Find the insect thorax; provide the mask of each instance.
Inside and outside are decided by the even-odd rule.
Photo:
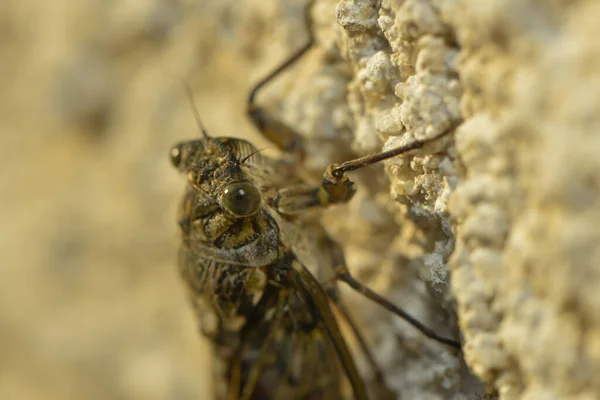
[[[215,344],[219,362],[227,364],[220,369],[227,375],[236,368],[229,363],[239,359],[242,380],[256,362],[268,335],[275,329],[275,336],[269,341],[267,353],[276,355],[274,359],[266,360],[255,394],[260,397],[261,390],[272,391],[276,382],[285,392],[287,384],[291,393],[306,390],[318,392],[322,395],[336,393],[339,376],[338,363],[331,346],[317,327],[319,323],[307,309],[303,297],[293,291],[286,280],[285,272],[296,258],[304,262],[319,279],[324,279],[317,266],[333,265],[335,257],[331,249],[336,249],[320,224],[310,218],[288,217],[279,214],[273,205],[279,189],[302,182],[297,176],[287,176],[281,173],[279,161],[264,157],[248,157],[256,150],[245,141],[209,139],[196,141],[179,145],[181,161],[179,169],[187,175],[188,182],[179,210],[179,223],[183,236],[179,265],[190,292],[202,333]],[[240,217],[227,212],[218,196],[222,187],[232,182],[249,181],[259,189],[262,199],[261,208],[252,215]],[[272,328],[276,319],[278,327]],[[326,398],[337,398],[333,394]]]

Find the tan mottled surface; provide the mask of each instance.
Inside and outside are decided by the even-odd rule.
[[[373,136],[362,133],[376,127],[387,148],[412,136],[435,133],[450,119],[463,119],[445,156],[416,157],[408,162],[390,161],[391,195],[409,206],[409,213],[397,213],[415,222],[436,245],[420,244],[427,253],[419,270],[431,289],[449,294],[444,285],[445,262],[452,251],[449,264],[461,331],[465,341],[465,357],[470,369],[504,399],[600,399],[600,337],[598,285],[600,281],[600,195],[599,139],[600,49],[598,42],[600,6],[594,1],[550,2],[507,0],[477,1],[438,1],[416,0],[371,2],[349,0],[340,2],[338,20],[349,32],[348,49],[356,70],[354,81],[359,94],[350,98],[357,123],[355,146],[372,151]],[[426,389],[407,397],[425,399]],[[455,251],[443,244],[456,238]],[[399,249],[410,241],[396,239]]]
[[[356,276],[447,335],[463,334],[468,367],[503,399],[600,399],[600,301],[597,288],[600,283],[600,200],[599,130],[600,78],[599,6],[596,1],[546,2],[531,0],[317,0],[313,14],[318,45],[293,71],[264,93],[262,100],[308,137],[307,167],[316,178],[327,164],[434,134],[463,120],[455,134],[413,156],[387,162],[387,178],[380,166],[353,175],[360,190],[349,206],[333,209],[324,218],[333,235],[344,244],[348,261]],[[189,82],[206,125],[214,135],[245,136],[265,147],[242,115],[247,88],[304,40],[300,0],[193,0],[102,3],[89,0],[44,2],[7,0],[0,7],[0,178],[2,227],[0,241],[0,399],[199,399],[210,391],[210,347],[199,339],[175,268],[176,228],[173,212],[184,183],[169,166],[166,154],[172,143],[199,135],[180,80]],[[479,399],[484,392],[460,358],[359,297],[347,295],[389,383],[406,399]]]
[[[210,389],[209,347],[200,340],[175,267],[177,234],[174,209],[184,184],[168,163],[168,150],[175,141],[199,135],[180,79],[188,81],[197,94],[197,102],[206,123],[216,134],[245,135],[253,131],[242,115],[246,88],[289,49],[303,40],[292,36],[298,8],[247,0],[242,7],[233,1],[117,2],[113,4],[83,0],[54,2],[10,1],[0,5],[0,59],[0,137],[2,234],[0,238],[0,399],[201,399]],[[268,25],[277,18],[287,22],[277,25]]]
[[[597,288],[600,283],[600,166],[599,158],[600,48],[598,42],[600,6],[597,2],[524,2],[495,0],[485,7],[449,10],[457,24],[457,38],[463,43],[462,72],[465,92],[462,108],[467,121],[457,132],[456,143],[465,171],[450,208],[457,221],[458,243],[452,262],[454,288],[462,317],[461,324],[467,343],[466,358],[475,372],[497,388],[504,399],[600,399],[600,299]]]

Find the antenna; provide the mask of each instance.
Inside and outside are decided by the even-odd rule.
[[[182,83],[186,92],[191,105],[196,122],[197,125],[200,130],[205,138],[210,138],[204,125],[201,119],[196,106],[192,90],[187,81],[182,80]]]
[[[271,148],[274,148],[272,147],[266,147],[256,150],[242,159],[240,162],[240,164],[243,164],[249,159],[253,156],[263,151],[264,150]]]

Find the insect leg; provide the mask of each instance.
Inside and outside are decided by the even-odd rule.
[[[306,44],[292,55],[278,67],[256,84],[251,90],[248,97],[246,110],[247,114],[261,134],[280,149],[287,152],[296,154],[300,159],[303,155],[304,151],[302,141],[302,137],[296,131],[280,120],[274,117],[263,108],[255,103],[255,99],[257,94],[263,87],[296,62],[312,47],[314,40],[311,27],[312,23],[310,16],[310,11],[312,7],[313,1],[310,1],[305,8],[305,17],[308,35],[308,40]]]
[[[384,297],[378,294],[354,278],[350,273],[347,266],[343,252],[332,240],[330,246],[333,250],[333,278],[321,285],[326,288],[328,294],[332,300],[339,308],[345,318],[349,316],[340,299],[335,283],[339,280],[343,281],[360,294],[368,298],[406,321],[426,336],[443,344],[459,349],[461,349],[461,345],[459,341],[452,339],[443,337],[439,335],[402,309],[396,306]],[[352,330],[357,332],[350,319],[348,318]],[[360,344],[361,338],[355,333]]]
[[[323,205],[347,202],[352,198],[355,192],[352,181],[350,181],[346,175],[347,172],[353,171],[402,154],[421,148],[428,143],[432,142],[446,135],[452,131],[452,127],[435,136],[424,140],[417,140],[390,150],[348,161],[342,163],[329,165],[324,174],[323,179],[319,193],[319,199]]]
[[[439,335],[434,331],[403,310],[392,303],[384,297],[375,292],[351,276],[348,269],[344,266],[338,268],[337,274],[337,278],[347,284],[357,292],[385,308],[409,323],[427,337],[441,343],[460,350],[461,348],[461,344],[458,340],[443,337]]]
[[[280,213],[287,214],[295,214],[314,207],[326,207],[330,205],[349,201],[355,193],[354,183],[346,176],[346,172],[350,172],[413,150],[420,149],[425,145],[438,139],[450,133],[453,129],[451,128],[431,138],[412,142],[387,151],[328,166],[324,174],[321,185],[296,185],[279,190],[275,206]]]

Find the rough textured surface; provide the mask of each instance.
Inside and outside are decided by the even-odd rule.
[[[457,248],[452,258],[453,284],[461,316],[461,327],[467,343],[465,355],[473,371],[496,388],[503,398],[543,399],[560,398],[594,399],[600,397],[600,323],[600,298],[596,289],[600,281],[600,230],[596,221],[600,221],[600,165],[597,154],[600,144],[598,136],[600,87],[597,71],[600,59],[600,47],[594,38],[599,32],[597,16],[600,11],[598,2],[543,2],[493,1],[481,7],[448,6],[448,18],[455,20],[457,37],[462,46],[461,73],[465,93],[462,108],[466,122],[456,134],[456,145],[464,170],[450,209],[457,222]]]
[[[353,149],[360,154],[392,148],[411,140],[431,137],[447,129],[459,118],[459,102],[461,91],[456,69],[457,50],[449,31],[431,5],[423,2],[390,2],[342,1],[336,6],[337,21],[344,30],[341,43],[341,56],[352,68],[352,76],[348,86],[347,104],[352,114]],[[352,218],[330,219],[328,225],[341,242],[345,244],[350,266],[361,279],[445,335],[458,337],[452,312],[453,304],[448,285],[448,271],[445,264],[453,248],[453,240],[447,207],[448,196],[456,177],[453,152],[443,150],[451,143],[451,137],[447,137],[426,149],[426,153],[441,152],[435,155],[423,155],[422,151],[409,158],[398,158],[388,162],[388,174],[391,178],[391,187],[384,181],[375,182],[382,173],[381,167],[373,167],[354,176],[360,185],[359,193],[342,213],[350,211]],[[370,328],[365,330],[380,365],[385,369],[388,385],[405,398],[439,399],[454,398],[480,398],[482,392],[459,358],[446,348],[430,341],[412,328],[375,306],[353,295],[354,306]]]
[[[408,1],[398,2],[343,1],[338,8],[338,21],[349,32],[348,53],[357,70],[354,81],[360,95],[348,98],[350,104],[359,97],[355,145],[370,150],[373,124],[382,139],[402,133],[402,138],[388,138],[386,145],[438,130],[460,114],[465,121],[455,134],[456,148],[449,147],[445,158],[414,158],[406,165],[394,160],[388,169],[392,196],[410,205],[407,215],[421,227],[431,227],[431,216],[442,218],[437,228],[426,230],[429,240],[437,233],[453,231],[456,235],[456,248],[451,259],[454,292],[457,302],[467,364],[491,389],[507,399],[594,398],[600,397],[598,345],[600,334],[597,318],[600,302],[595,289],[600,280],[598,242],[599,199],[598,137],[594,135],[598,126],[598,45],[595,36],[599,6],[593,2],[547,3],[502,0],[488,1]],[[440,262],[448,253],[448,247],[437,246],[424,259],[422,270],[431,289],[439,288]],[[433,168],[433,174],[421,174]],[[392,86],[396,97],[390,96]]]
[[[465,362],[491,393],[506,399],[600,399],[600,250],[600,188],[599,127],[600,82],[599,5],[595,1],[475,0],[317,0],[313,12],[318,47],[260,97],[308,138],[307,175],[317,179],[327,164],[433,135],[463,120],[454,134],[410,156],[397,159],[352,175],[360,190],[350,204],[327,211],[323,220],[346,250],[348,262],[356,276],[446,335],[463,335]],[[0,366],[0,398],[36,399],[95,398],[202,398],[210,391],[209,348],[199,339],[176,272],[174,206],[183,184],[167,163],[166,152],[173,142],[198,135],[180,79],[189,82],[204,120],[213,134],[243,136],[265,146],[243,117],[246,89],[304,41],[301,0],[192,1],[126,1],[108,5],[86,0],[45,3],[30,1],[5,1],[0,18],[1,93],[0,102],[1,201],[3,234],[0,238],[0,338],[3,345]],[[458,357],[360,297],[346,293],[389,384],[405,399],[476,399],[484,397],[484,389]]]

